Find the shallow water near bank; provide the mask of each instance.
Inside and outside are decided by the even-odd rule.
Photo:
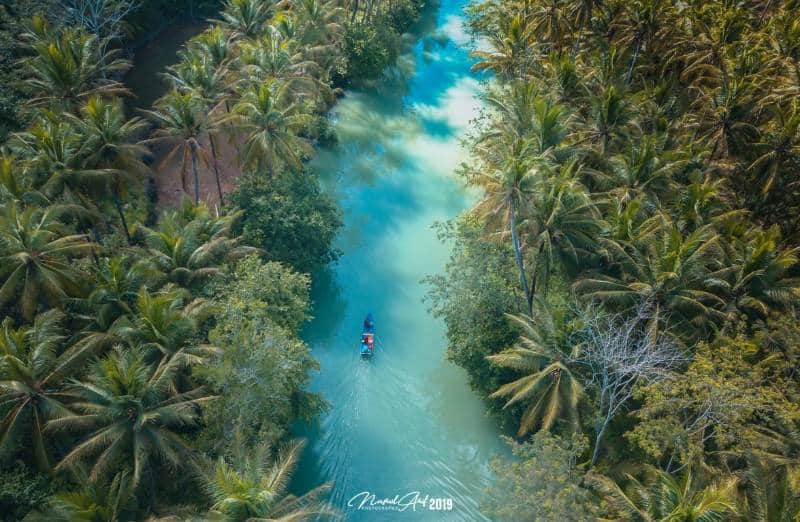
[[[443,271],[450,249],[439,241],[432,224],[454,218],[473,201],[453,172],[467,156],[458,141],[479,111],[478,79],[469,72],[468,39],[462,27],[464,0],[445,0],[429,14],[428,27],[421,30],[420,38],[400,59],[397,76],[366,92],[349,92],[336,106],[333,117],[340,144],[333,150],[321,150],[313,163],[327,190],[334,194],[343,208],[345,225],[336,243],[344,255],[328,272],[317,276],[312,294],[315,316],[302,333],[322,367],[310,386],[332,404],[317,426],[300,426],[295,432],[309,441],[291,489],[302,493],[328,480],[335,483],[330,498],[347,520],[482,520],[478,505],[491,478],[487,465],[494,454],[505,453],[495,421],[487,417],[481,400],[470,390],[465,372],[447,361],[445,331],[442,321],[432,316],[423,300],[427,290],[422,278]],[[376,318],[377,352],[371,360],[361,360],[357,352],[363,318],[370,310]],[[349,501],[363,491],[381,498],[405,497],[403,504],[429,499],[403,511],[357,509],[364,496]]]

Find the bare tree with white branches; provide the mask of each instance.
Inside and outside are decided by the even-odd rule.
[[[671,338],[651,327],[652,321],[651,306],[645,302],[636,307],[632,314],[606,315],[594,306],[578,309],[578,317],[584,326],[580,334],[581,346],[579,362],[589,369],[590,380],[587,384],[595,388],[597,393],[598,411],[595,427],[595,440],[591,464],[595,465],[599,457],[602,440],[611,421],[626,405],[632,396],[637,384],[650,384],[670,378],[673,370],[686,362],[686,357]]]

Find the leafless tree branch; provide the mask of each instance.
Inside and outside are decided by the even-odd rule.
[[[670,337],[650,327],[653,319],[649,303],[643,302],[630,315],[607,315],[594,306],[578,309],[578,316],[584,327],[581,333],[581,349],[578,358],[591,371],[589,384],[597,390],[599,410],[596,425],[596,434],[592,460],[593,466],[597,462],[603,437],[611,421],[626,405],[632,396],[637,384],[650,384],[671,378],[675,369],[686,362],[686,357]]]

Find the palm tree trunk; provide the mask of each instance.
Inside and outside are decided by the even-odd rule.
[[[214,167],[215,179],[218,191],[219,200],[221,206],[223,203],[223,194],[221,188],[219,173],[218,169],[218,165],[215,141],[212,134],[209,132],[209,138],[212,155],[213,163]]]
[[[271,154],[266,154],[266,157],[267,167],[269,179],[274,179],[274,171],[273,158]]]
[[[525,296],[529,315],[532,315],[532,305],[533,297],[529,287],[524,265],[524,262],[521,250],[520,242],[516,230],[516,212],[513,203],[509,206],[510,228],[515,256],[515,260],[519,271],[520,280]]]
[[[122,227],[124,231],[128,244],[132,244],[132,240],[129,232],[125,216],[122,208],[120,196],[116,186],[115,186],[113,190],[113,195],[114,203],[120,219]]]
[[[640,49],[641,45],[641,41],[637,39],[637,43],[626,77],[626,85],[630,85],[633,73]]]
[[[197,154],[196,145],[193,141],[190,145],[190,150],[192,167],[193,175],[195,183],[195,205],[199,204],[199,177],[197,161]]]

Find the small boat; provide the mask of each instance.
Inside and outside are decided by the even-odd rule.
[[[368,358],[372,356],[374,352],[374,338],[375,334],[374,329],[374,318],[371,312],[366,317],[363,324],[360,347],[360,355],[364,358]]]

